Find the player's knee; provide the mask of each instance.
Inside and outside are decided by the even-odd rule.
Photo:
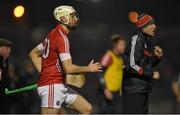
[[[92,105],[88,103],[84,109],[83,113],[85,114],[89,114],[93,112],[93,110]]]
[[[93,111],[92,105],[90,103],[87,109],[87,113],[92,113]]]

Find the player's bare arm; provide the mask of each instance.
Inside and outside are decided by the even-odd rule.
[[[41,59],[42,52],[39,50],[38,49],[36,46],[35,48],[33,48],[29,54],[30,55],[28,55],[32,62],[35,67],[40,74],[41,68],[42,57]]]
[[[98,63],[94,63],[94,60],[91,61],[88,66],[79,66],[72,63],[72,59],[67,59],[69,60],[62,61],[62,64],[64,69],[67,74],[76,74],[88,72],[101,72],[102,70],[102,66]]]

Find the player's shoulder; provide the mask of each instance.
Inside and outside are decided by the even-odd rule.
[[[53,40],[62,39],[63,38],[63,34],[60,29],[59,29],[56,27],[52,29],[48,35],[50,39],[51,37],[52,39]]]

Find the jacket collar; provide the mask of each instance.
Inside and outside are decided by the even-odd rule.
[[[143,31],[137,30],[136,29],[136,34],[137,34],[146,41],[149,42],[151,42],[151,38],[153,38],[151,36],[147,34],[142,32]]]

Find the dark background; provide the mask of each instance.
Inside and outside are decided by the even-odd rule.
[[[180,54],[178,50],[180,49],[180,44],[179,40],[180,36],[180,17],[178,11],[180,10],[179,5],[179,1],[177,0],[171,1],[173,0],[0,0],[0,38],[5,38],[11,40],[14,44],[12,49],[11,60],[17,76],[24,76],[27,70],[26,65],[28,61],[28,57],[27,56],[31,49],[41,42],[52,28],[56,26],[53,14],[54,7],[65,4],[74,6],[78,13],[80,18],[80,23],[78,29],[70,34],[69,38],[70,40],[72,57],[75,64],[83,65],[87,65],[90,61],[92,59],[98,60],[101,55],[109,48],[111,47],[110,38],[111,34],[116,33],[120,34],[125,36],[128,42],[135,28],[134,24],[129,21],[128,16],[129,12],[134,11],[138,12],[139,14],[144,13],[152,15],[155,19],[157,27],[157,33],[155,38],[164,51],[164,57],[160,65],[156,69],[160,71],[161,79],[157,81],[154,81],[153,92],[150,97],[150,113],[170,113],[174,112],[173,105],[175,98],[171,90],[171,83],[174,77],[178,74],[179,70],[180,60]],[[88,99],[93,106],[96,112],[98,110],[96,94],[97,84],[98,86],[98,80],[94,74],[86,74],[87,78],[86,85],[81,89],[77,89],[80,93]],[[25,8],[25,14],[22,18],[18,19],[13,16],[13,9],[18,5],[23,5]],[[19,80],[17,83],[21,82]]]

